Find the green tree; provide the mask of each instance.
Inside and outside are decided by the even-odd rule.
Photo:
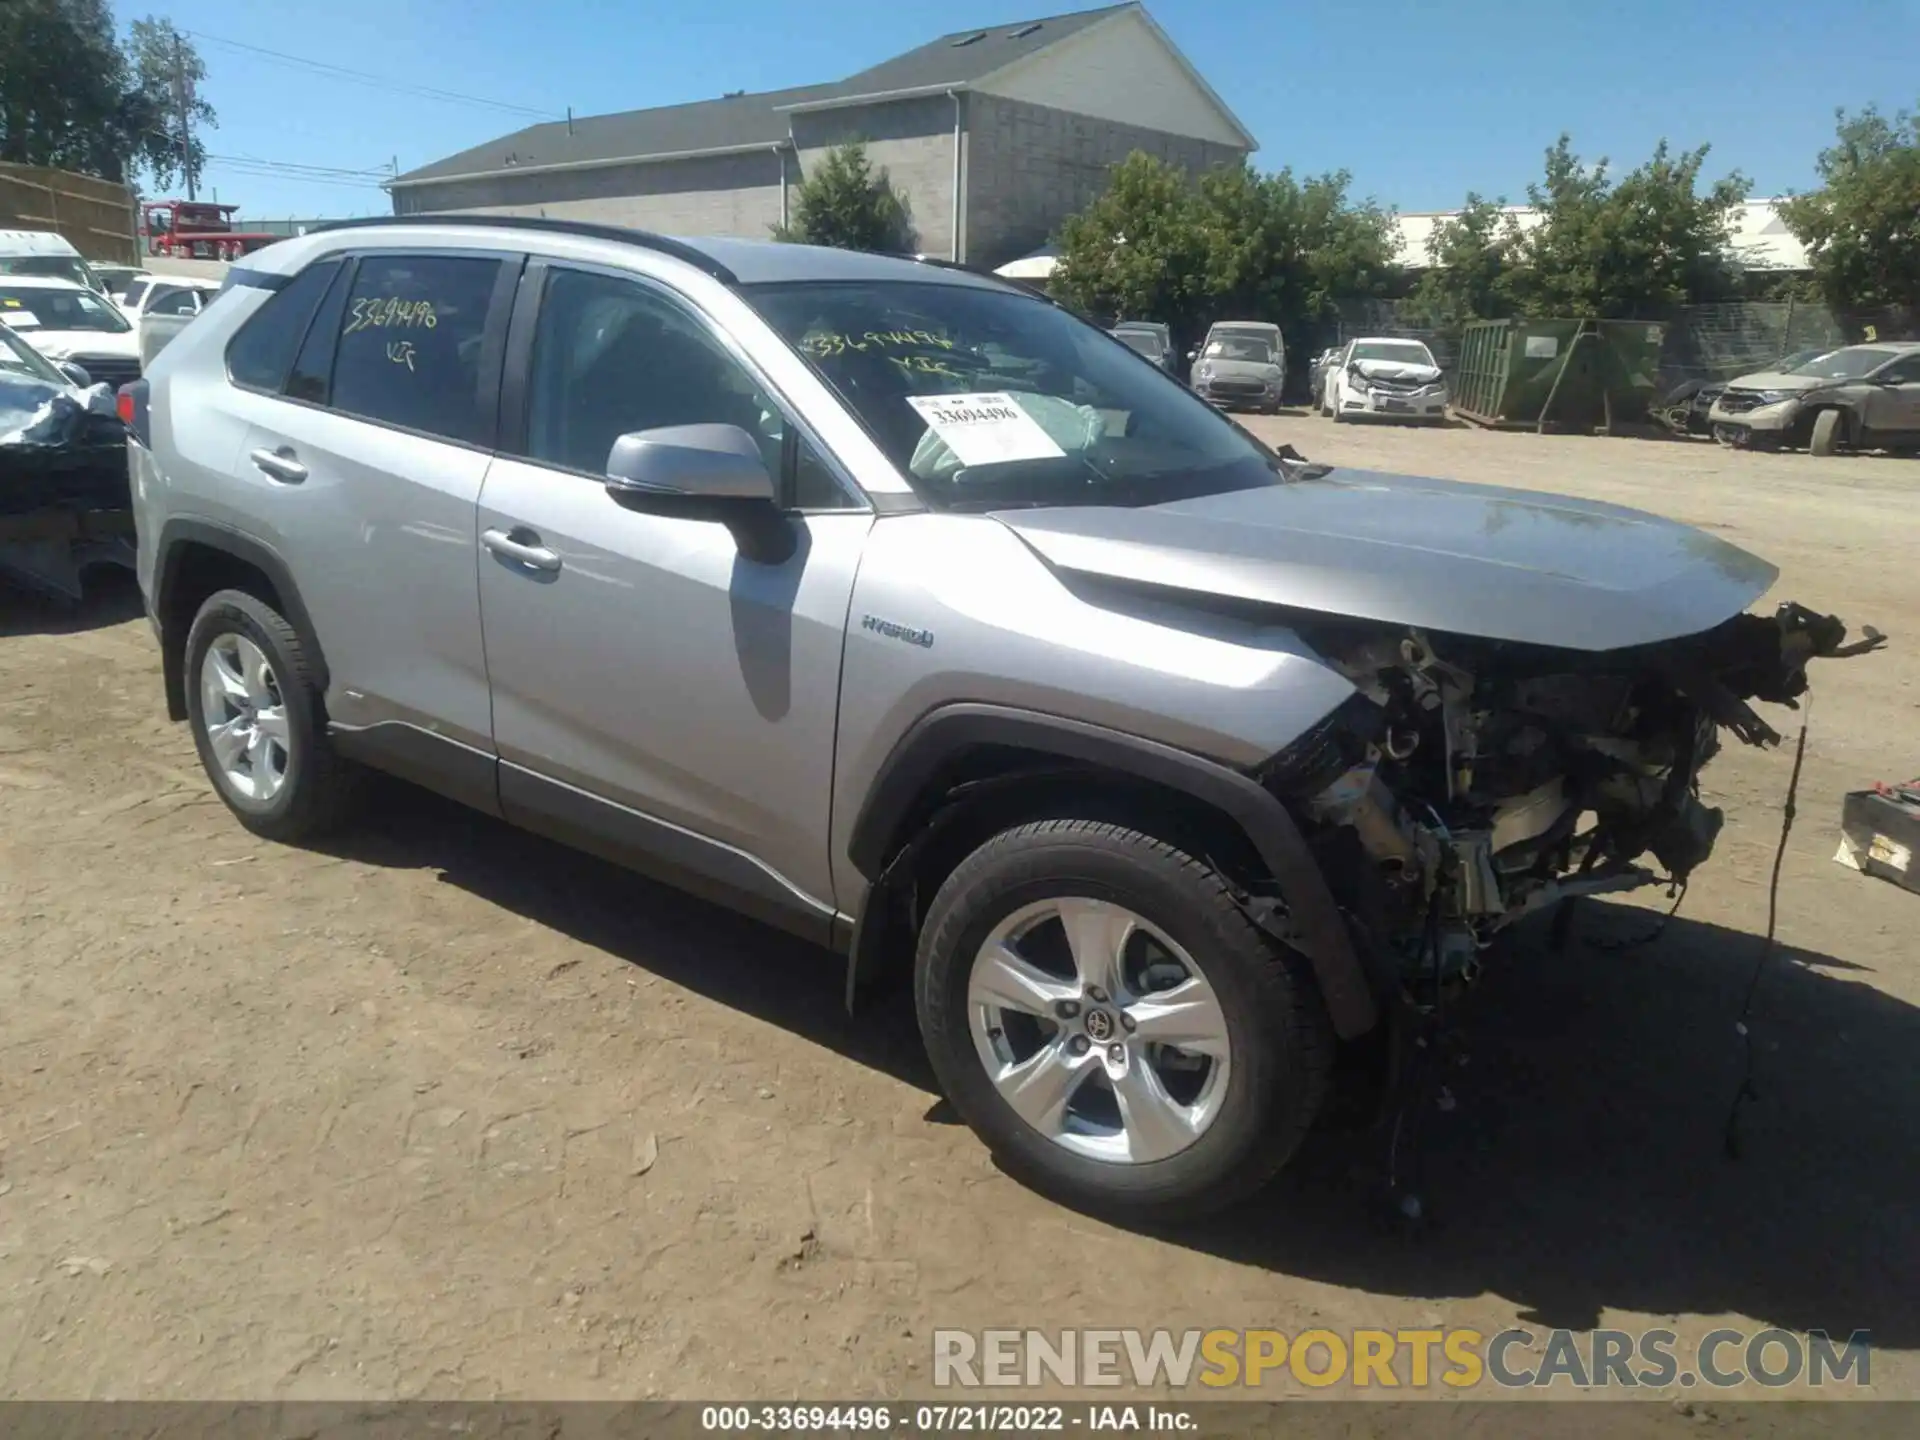
[[[1528,188],[1539,222],[1515,233],[1508,248],[1516,268],[1512,297],[1524,314],[1627,319],[1681,303],[1717,300],[1733,293],[1737,269],[1729,245],[1733,216],[1749,191],[1749,182],[1737,172],[1700,191],[1700,178],[1709,146],[1675,154],[1663,140],[1648,161],[1614,183],[1605,158],[1588,167],[1573,152],[1565,134],[1546,153],[1544,180]]]
[[[206,148],[198,132],[218,127],[216,111],[204,98],[207,67],[184,34],[170,21],[149,16],[131,22],[125,52],[129,74],[129,99],[144,123],[132,138],[134,157],[156,188],[166,189],[179,179],[191,189],[198,186],[206,161]],[[183,145],[181,115],[183,98],[188,122]]]
[[[1061,261],[1052,286],[1068,304],[1098,315],[1158,319],[1190,339],[1212,320],[1231,317],[1274,320],[1295,339],[1328,315],[1339,298],[1379,294],[1393,274],[1394,234],[1391,214],[1372,204],[1350,202],[1345,172],[1301,179],[1288,170],[1265,176],[1246,165],[1213,169],[1198,178],[1139,151],[1112,170],[1107,189],[1086,210],[1066,221],[1061,233]]]
[[[1512,253],[1518,232],[1512,215],[1501,200],[1490,201],[1470,192],[1461,212],[1435,226],[1425,243],[1430,268],[1423,274],[1411,298],[1411,309],[1429,324],[1442,327],[1455,326],[1471,319],[1504,318],[1514,313],[1515,280]]]
[[[1201,221],[1197,195],[1186,173],[1144,152],[1135,152],[1111,171],[1107,188],[1087,209],[1068,218],[1061,229],[1060,260],[1049,283],[1052,291],[1068,305],[1084,313],[1103,317],[1155,319],[1167,324],[1180,336],[1191,335],[1207,302],[1210,249]]]
[[[115,180],[130,180],[143,172],[160,186],[183,174],[179,114],[174,91],[175,39],[180,40],[179,59],[196,89],[207,73],[198,55],[169,22],[150,18],[133,22],[125,48],[117,43],[108,0],[0,0],[0,160],[70,169]],[[198,99],[189,108],[196,128],[216,124],[213,107]],[[205,157],[197,136],[189,136],[188,160],[197,172]]]
[[[893,189],[886,169],[873,167],[862,142],[850,142],[831,149],[801,181],[792,194],[790,223],[772,229],[777,240],[867,251],[903,253],[914,249],[915,239],[908,199]]]
[[[1904,110],[1889,118],[1871,106],[1854,116],[1841,109],[1836,115],[1836,144],[1821,152],[1816,164],[1822,187],[1787,201],[1780,207],[1787,225],[1808,250],[1813,276],[1828,302],[1840,310],[1884,306],[1920,306],[1920,117]]]

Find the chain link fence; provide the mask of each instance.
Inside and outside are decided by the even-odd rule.
[[[1664,397],[1686,382],[1718,383],[1770,368],[1789,356],[1863,342],[1920,339],[1920,310],[1899,307],[1838,311],[1817,302],[1783,301],[1676,306],[1663,315],[1639,317],[1659,320],[1666,326],[1656,393]],[[1340,303],[1335,316],[1318,327],[1312,354],[1360,336],[1415,338],[1426,343],[1443,369],[1453,372],[1459,353],[1459,329],[1423,324],[1405,301],[1359,300]]]

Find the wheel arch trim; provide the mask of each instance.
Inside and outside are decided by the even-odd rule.
[[[306,646],[319,695],[325,697],[330,675],[322,646],[287,563],[270,546],[250,535],[217,523],[193,518],[178,517],[166,521],[156,542],[153,587],[150,606],[161,644],[168,717],[176,722],[187,719],[184,670],[185,630],[170,634],[165,626],[185,559],[197,545],[224,554],[261,572],[273,586],[286,619],[296,628]]]
[[[848,995],[874,963],[861,946],[868,908],[883,901],[877,893],[888,863],[909,838],[909,823],[928,788],[956,759],[980,747],[1004,747],[1072,760],[1183,792],[1219,813],[1241,830],[1280,886],[1298,929],[1297,946],[1310,960],[1336,1033],[1347,1039],[1375,1028],[1380,1010],[1343,915],[1296,822],[1282,801],[1246,774],[1192,752],[1092,724],[1018,708],[982,703],[955,703],[928,712],[904,733],[880,768],[854,822],[847,855],[870,884],[849,957]]]

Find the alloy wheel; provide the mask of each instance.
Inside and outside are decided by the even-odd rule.
[[[969,1024],[978,1057],[1002,1098],[1027,1124],[1067,1150],[1105,1162],[1144,1164],[1166,1159],[1199,1141],[1217,1117],[1225,1098],[1232,1059],[1226,1020],[1215,992],[1191,957],[1149,921],[1123,906],[1089,897],[1060,896],[1021,907],[998,924],[975,955],[968,981]]]
[[[287,714],[280,683],[267,656],[255,641],[231,630],[218,636],[204,653],[200,671],[202,722],[215,762],[232,794],[253,802],[269,802],[286,784],[290,758]]]

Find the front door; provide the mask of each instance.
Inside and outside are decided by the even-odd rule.
[[[1920,352],[1914,352],[1882,370],[1868,386],[1863,408],[1863,414],[1870,441],[1904,445],[1920,443]]]
[[[556,265],[526,282],[542,287],[526,370],[524,416],[503,416],[503,444],[480,493],[480,596],[503,808],[514,821],[608,853],[816,938],[826,939],[834,911],[827,828],[838,690],[848,603],[871,513],[806,442],[765,386],[695,312],[666,290],[627,274]],[[735,423],[756,437],[783,490],[794,546],[786,559],[751,559],[721,520],[652,514],[619,503],[603,484],[609,450],[623,432],[697,423]]]

